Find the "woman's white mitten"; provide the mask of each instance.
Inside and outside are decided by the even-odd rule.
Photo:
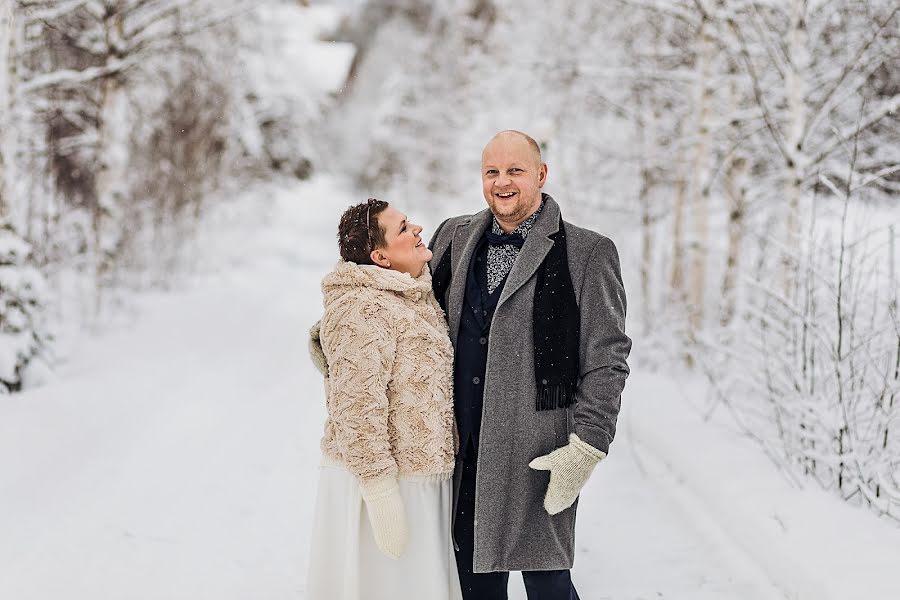
[[[404,506],[400,493],[397,478],[387,478],[360,484],[361,495],[366,503],[369,519],[377,546],[387,556],[397,559],[403,555],[408,541],[408,533]]]
[[[580,439],[576,434],[570,433],[568,444],[546,455],[534,459],[528,464],[533,470],[550,470],[550,479],[544,501],[545,510],[552,516],[568,508],[574,503],[597,463],[607,454],[596,449]]]

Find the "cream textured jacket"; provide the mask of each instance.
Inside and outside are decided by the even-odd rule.
[[[321,322],[320,339],[328,365],[328,376],[325,380],[327,414],[322,450],[326,458],[344,465],[363,483],[391,477],[422,476],[439,479],[449,477],[454,469],[456,445],[452,386],[453,352],[444,315],[432,292],[430,271],[427,266],[420,277],[414,278],[407,273],[341,261],[322,281],[325,311]]]

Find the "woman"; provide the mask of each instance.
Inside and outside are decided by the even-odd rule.
[[[461,597],[451,538],[451,483],[456,447],[452,389],[452,348],[443,314],[433,295],[427,263],[433,255],[420,236],[422,229],[385,202],[372,199],[347,209],[341,219],[338,232],[341,260],[322,282],[325,310],[320,326],[321,349],[327,370],[325,384],[328,415],[321,445],[323,453],[312,538],[307,598],[311,600],[404,599],[457,600]]]

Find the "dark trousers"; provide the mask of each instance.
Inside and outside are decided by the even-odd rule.
[[[474,529],[475,490],[477,455],[471,445],[466,449],[454,530],[454,534],[458,547],[456,558],[463,598],[465,600],[507,600],[508,572],[473,573]],[[556,570],[554,571],[523,571],[522,575],[529,600],[580,600],[572,583],[569,570]]]

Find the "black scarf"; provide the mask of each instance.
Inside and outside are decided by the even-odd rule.
[[[558,232],[550,236],[554,243],[538,270],[534,297],[532,330],[534,345],[535,378],[538,391],[534,406],[538,411],[569,407],[576,402],[576,390],[579,373],[580,325],[580,313],[569,269],[565,227],[560,216]],[[447,315],[446,294],[452,281],[451,256],[451,243],[444,252],[432,277],[433,290],[442,309]]]

